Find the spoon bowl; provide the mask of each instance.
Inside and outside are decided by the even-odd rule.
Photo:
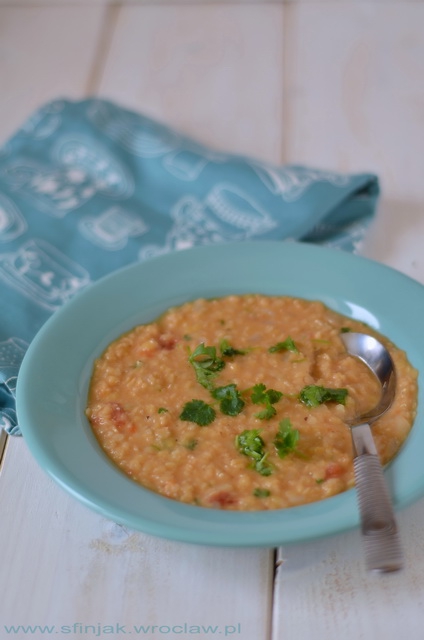
[[[352,332],[349,332],[342,335],[342,339],[348,352],[362,361],[372,371],[379,381],[381,386],[381,396],[378,404],[368,412],[360,416],[355,416],[349,423],[351,427],[364,422],[371,424],[385,413],[390,407],[394,399],[396,388],[396,376],[394,364],[389,353],[383,344],[370,335]]]
[[[397,526],[390,495],[386,485],[381,464],[372,435],[370,425],[389,409],[394,399],[396,388],[396,374],[394,364],[388,351],[378,340],[366,334],[350,332],[342,335],[342,340],[349,354],[360,359],[373,373],[381,384],[381,395],[378,404],[370,411],[349,421],[351,430],[353,447],[355,480],[361,519],[361,527],[365,548],[366,565],[369,570],[384,572],[395,571],[402,568],[403,562]]]

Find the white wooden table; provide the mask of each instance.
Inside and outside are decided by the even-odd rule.
[[[289,3],[245,2],[142,2],[114,5],[101,0],[83,3],[59,1],[42,4],[36,0],[0,1],[0,140],[6,140],[37,106],[52,98],[98,95],[156,117],[217,148],[249,154],[273,162],[294,162],[344,171],[373,171],[380,175],[383,195],[378,216],[363,253],[398,269],[424,283],[424,83],[424,2],[293,1]],[[151,640],[226,637],[244,640],[338,640],[424,638],[424,618],[424,500],[400,512],[399,518],[407,565],[402,573],[378,576],[364,572],[358,531],[314,542],[275,550],[205,548],[155,539],[114,524],[83,507],[54,484],[34,462],[22,438],[9,438],[0,464],[0,638],[119,638],[129,635]]]

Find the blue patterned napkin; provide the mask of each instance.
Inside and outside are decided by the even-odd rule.
[[[370,174],[349,175],[299,166],[277,166],[249,158],[213,150],[157,122],[103,100],[89,99],[77,102],[57,100],[40,108],[0,151],[0,288],[2,304],[0,323],[0,424],[9,434],[19,434],[14,407],[14,395],[19,366],[29,342],[49,316],[81,289],[114,269],[171,251],[185,249],[195,245],[254,239],[295,239],[325,244],[351,251],[357,251],[374,211],[379,191],[377,177]]]

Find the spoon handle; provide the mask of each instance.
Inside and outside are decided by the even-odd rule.
[[[383,473],[382,467],[375,446],[368,423],[352,427],[352,436],[355,454],[354,461],[355,478],[361,521],[361,527],[365,550],[365,556],[367,569],[382,572],[395,571],[401,569],[403,565],[403,558],[394,511]]]

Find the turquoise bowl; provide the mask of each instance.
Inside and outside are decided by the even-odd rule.
[[[258,241],[205,246],[171,253],[116,271],[83,290],[48,320],[30,345],[20,370],[17,389],[17,414],[24,438],[38,463],[60,486],[84,504],[111,520],[149,534],[190,543],[227,546],[267,546],[306,541],[351,529],[359,525],[355,489],[315,503],[283,510],[250,512],[221,511],[183,504],[153,493],[130,480],[103,453],[92,433],[84,412],[93,362],[111,341],[138,324],[152,321],[170,307],[201,297],[208,298],[233,294],[257,293],[294,296],[321,301],[336,311],[365,322],[387,336],[408,354],[410,360],[420,373],[424,371],[424,287],[401,273],[373,261],[339,251],[296,242]],[[411,504],[424,494],[424,468],[421,455],[424,450],[423,391],[420,385],[416,422],[402,449],[385,471],[396,509]]]

